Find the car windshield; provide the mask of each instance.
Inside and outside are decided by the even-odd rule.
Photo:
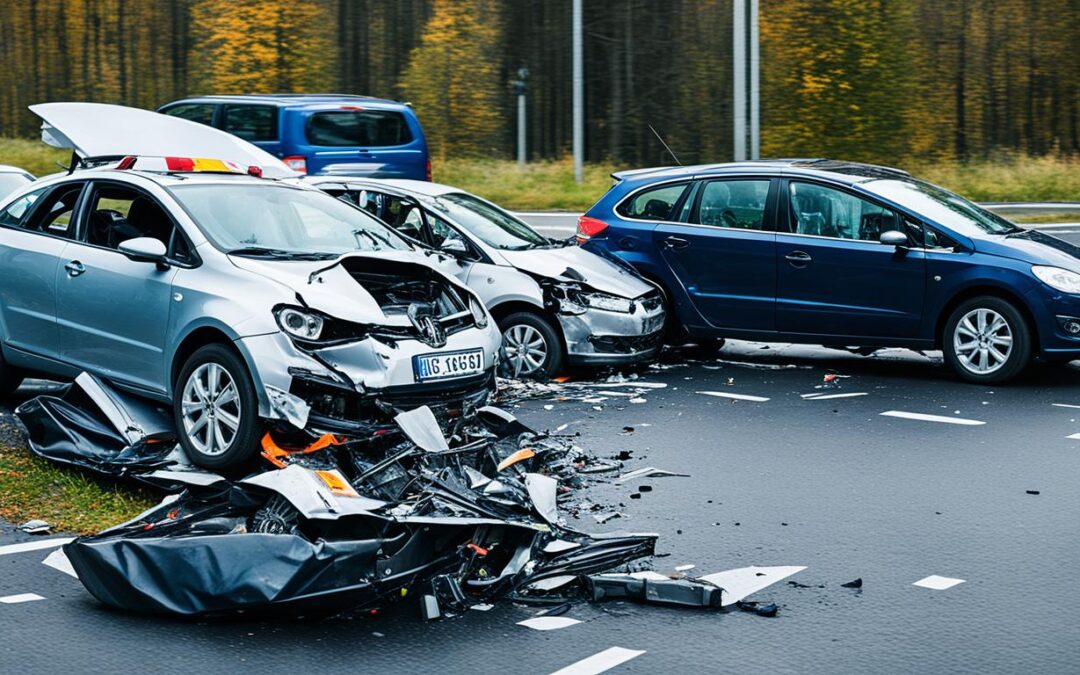
[[[981,233],[1006,234],[1018,230],[1017,226],[1005,219],[952,192],[928,183],[912,180],[877,180],[864,184],[868,189],[884,198],[892,201],[936,223],[953,229],[963,234],[977,234]]]
[[[533,230],[524,222],[505,211],[476,197],[462,193],[452,193],[435,198],[434,205],[451,219],[492,247],[507,250],[519,250],[551,245],[551,241]]]
[[[355,250],[368,251],[410,248],[409,244],[386,226],[365,212],[325,193],[276,184],[254,185],[215,185],[178,185],[171,190],[214,245],[224,251],[241,255],[288,257],[311,255],[332,257]]]

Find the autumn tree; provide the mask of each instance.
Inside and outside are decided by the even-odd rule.
[[[500,37],[497,3],[492,0],[434,0],[432,14],[425,26],[420,45],[413,49],[401,81],[401,88],[416,108],[437,156],[444,157],[452,154],[483,155],[499,151],[503,127],[506,123],[502,105],[505,89],[501,76],[498,50]]]

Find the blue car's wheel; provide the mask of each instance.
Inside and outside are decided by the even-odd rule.
[[[1010,302],[994,296],[981,296],[963,302],[951,314],[942,337],[942,346],[946,362],[964,379],[970,382],[988,384],[1005,382],[1019,375],[1029,363],[1033,349],[1031,331],[1019,310]]]

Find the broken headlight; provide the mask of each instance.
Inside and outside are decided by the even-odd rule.
[[[305,347],[323,347],[365,339],[370,335],[370,326],[339,320],[304,308],[285,305],[280,305],[274,309],[275,317],[280,328],[298,344]]]
[[[606,293],[581,289],[580,284],[561,282],[551,282],[547,287],[550,297],[555,304],[558,311],[565,314],[581,314],[590,309],[624,313],[632,313],[634,309],[634,304],[632,300]]]
[[[469,298],[469,308],[476,326],[480,328],[485,328],[488,324],[487,312],[479,301],[474,298]]]
[[[276,319],[282,330],[294,337],[307,341],[316,341],[321,336],[325,321],[321,316],[301,309],[290,307],[280,307],[275,312]]]
[[[583,292],[579,296],[584,305],[591,308],[607,311],[626,313],[632,313],[634,308],[633,300],[605,293],[595,292]]]

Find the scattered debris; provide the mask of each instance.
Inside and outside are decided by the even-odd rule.
[[[582,622],[571,617],[557,616],[539,616],[517,622],[517,625],[523,626],[535,630],[544,631],[555,630],[565,628]]]
[[[51,529],[51,525],[46,521],[38,519],[34,519],[26,522],[18,526],[19,530],[25,533],[32,534],[40,534],[49,533]]]
[[[621,475],[616,480],[617,483],[623,483],[637,478],[648,477],[689,477],[689,474],[683,474],[665,470],[657,469],[653,467],[644,467],[646,468],[637,469]]]
[[[863,582],[862,578],[857,578],[855,580],[841,584],[841,587],[848,588],[862,588]]]
[[[945,577],[937,575],[931,575],[913,583],[916,586],[933,590],[946,590],[964,582],[965,580],[954,578]]]
[[[764,397],[744,394],[739,394],[726,392],[708,391],[697,391],[696,393],[701,395],[745,401],[756,402],[766,402],[770,400],[768,397]]]
[[[776,604],[772,603],[762,605],[754,601],[739,601],[736,604],[739,609],[745,612],[755,613],[760,616],[767,617],[775,617],[778,612],[778,608]]]
[[[1038,490],[1026,490],[1026,494],[1031,495],[1039,495],[1042,493]]]

